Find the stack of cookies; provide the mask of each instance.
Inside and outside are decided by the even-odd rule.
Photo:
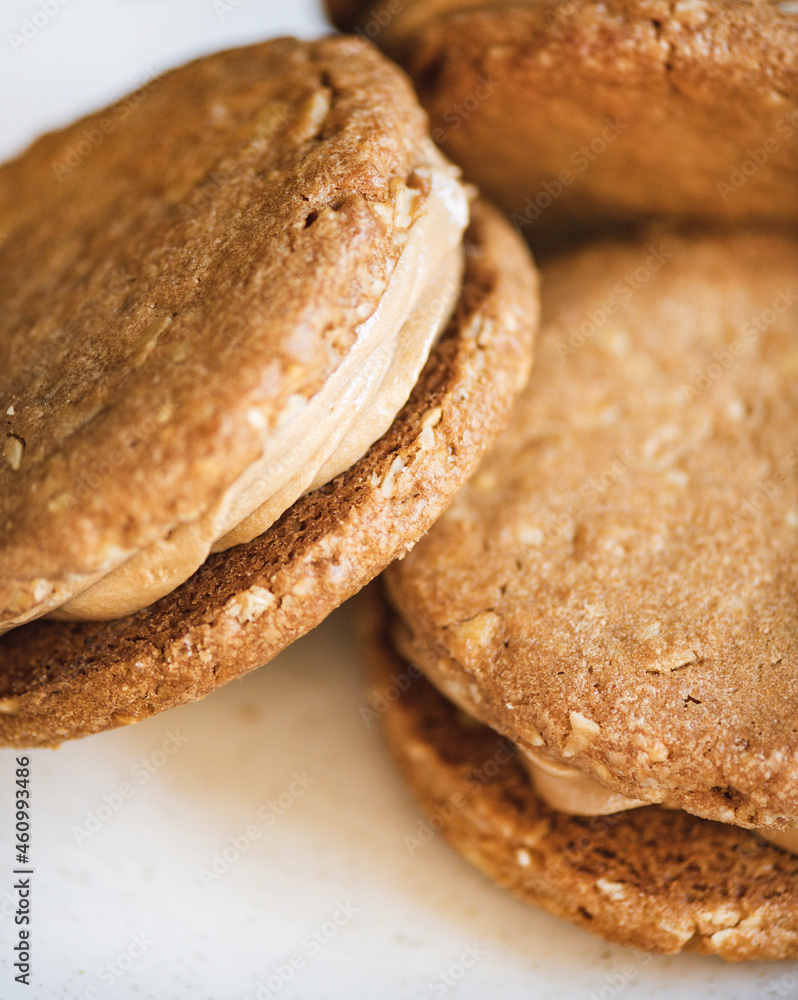
[[[640,0],[474,3],[467,0],[329,5],[340,26],[371,36],[409,70],[432,121],[432,134],[541,254],[542,318],[533,374],[503,435],[430,533],[383,577],[388,604],[376,639],[376,688],[392,750],[424,807],[468,860],[523,897],[612,940],[662,952],[695,950],[735,959],[798,957],[798,295],[798,21],[790,4]]]
[[[203,58],[150,82],[142,93],[41,139],[0,171],[0,281],[7,292],[0,333],[0,742],[17,747],[47,745],[130,723],[201,696],[267,661],[385,569],[385,602],[373,616],[373,658],[389,741],[416,794],[467,858],[525,898],[614,940],[664,952],[697,949],[732,959],[798,957],[798,439],[798,194],[798,23],[789,4],[646,0],[475,3],[471,0],[330,0],[331,15],[351,35],[307,43],[285,38]],[[529,244],[541,260],[543,298]]]

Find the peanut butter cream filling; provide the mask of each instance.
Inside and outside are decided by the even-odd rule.
[[[554,758],[545,751],[528,745],[522,745],[515,739],[520,759],[539,797],[551,808],[560,812],[589,817],[613,814],[653,804],[652,802],[631,798],[608,788],[579,768]],[[427,661],[422,668],[429,678],[445,697],[456,705],[467,716],[485,725],[474,713],[471,700],[458,680],[435,668]],[[752,831],[782,849],[798,854],[798,826],[784,830],[757,828]],[[400,632],[409,646],[410,633],[403,625]],[[401,653],[403,642],[397,643],[397,650]]]
[[[526,749],[520,751],[525,765],[536,790],[548,805],[559,811],[588,816],[605,815],[650,804],[633,799],[606,788],[577,768],[554,760],[543,752]]]
[[[552,809],[577,815],[588,816],[607,815],[651,804],[645,801],[632,799],[609,789],[577,768],[555,761],[545,753],[525,749],[520,751],[522,760],[527,770],[537,793]],[[785,850],[798,854],[798,827],[780,831],[760,828],[753,831],[764,839]]]
[[[63,601],[64,585],[42,588],[61,597],[54,607],[47,599],[19,618],[0,621],[0,633],[41,615],[64,620],[107,620],[133,613],[171,592],[195,572],[210,554],[250,540],[263,532],[303,494],[335,478],[359,459],[387,430],[409,396],[434,343],[453,312],[461,290],[463,265],[462,238],[468,219],[468,198],[453,169],[436,155],[430,170],[431,185],[428,196],[406,187],[407,241],[375,312],[357,328],[355,342],[345,358],[313,397],[292,396],[275,429],[265,436],[262,455],[231,484],[218,504],[118,565],[93,577],[79,577],[74,591]],[[265,420],[255,409],[248,417],[255,428]]]

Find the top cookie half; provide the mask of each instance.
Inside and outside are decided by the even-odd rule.
[[[406,400],[433,341],[457,299],[462,268],[461,241],[468,217],[467,194],[429,139],[427,122],[404,76],[368,45],[356,39],[328,39],[311,44],[285,39],[201,59],[148,83],[140,92],[61,131],[46,136],[0,171],[0,283],[5,291],[0,327],[0,631],[53,611],[67,617],[110,618],[148,604],[187,578],[210,552],[256,536],[302,493],[351,465],[386,428]],[[95,585],[106,587],[84,607],[80,597]]]
[[[748,827],[794,828],[798,821],[798,576],[798,280],[798,243],[793,239],[753,231],[723,236],[661,237],[595,245],[544,266],[543,319],[535,370],[506,431],[464,490],[407,559],[386,571],[389,593],[411,635],[400,649],[466,709],[529,751],[574,766],[612,792]]]
[[[781,222],[798,220],[798,17],[793,3],[648,0],[425,0],[364,2],[328,1],[337,25],[372,38],[408,70],[431,117],[435,141],[503,208],[532,243],[560,238],[563,228],[581,229],[666,214],[712,221],[772,220]]]

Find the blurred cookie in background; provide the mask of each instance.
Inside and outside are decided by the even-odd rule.
[[[434,139],[505,212],[534,246],[561,242],[569,235],[658,216],[688,217],[710,223],[767,222],[794,224],[798,219],[798,16],[792,3],[748,3],[725,0],[670,3],[659,0],[542,0],[493,0],[387,0],[364,3],[327,1],[336,25],[371,38],[408,71],[431,118]]]

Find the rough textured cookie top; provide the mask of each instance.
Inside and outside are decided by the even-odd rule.
[[[645,242],[594,246],[552,262],[544,272],[543,328],[535,371],[507,432],[429,536],[387,574],[391,597],[414,633],[421,667],[460,693],[459,700],[490,725],[528,747],[543,749],[624,794],[744,825],[781,826],[798,819],[798,404],[798,244],[786,238],[752,233],[716,238],[653,237]]]
[[[5,294],[0,326],[0,605],[12,604],[14,591],[37,590],[29,565],[34,550],[41,578],[96,571],[188,521],[260,453],[264,427],[273,426],[290,396],[310,397],[349,349],[357,326],[374,311],[404,244],[409,223],[403,195],[423,157],[426,123],[402,74],[360,40],[328,39],[312,45],[285,39],[204,58],[150,82],[136,95],[41,140],[0,171],[0,279]]]

